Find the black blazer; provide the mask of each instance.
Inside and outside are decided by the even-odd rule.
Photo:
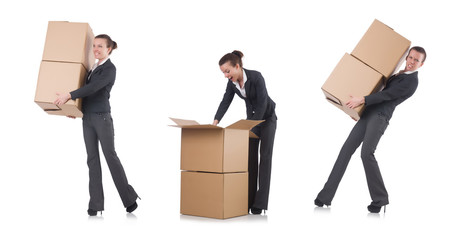
[[[236,87],[234,83],[229,80],[228,81],[225,93],[216,113],[215,119],[219,121],[221,120],[228,109],[234,97],[235,93],[241,98],[245,101],[246,107],[247,119],[252,120],[265,120],[271,117],[275,117],[275,103],[268,95],[264,79],[260,72],[251,70],[244,69],[247,77],[247,81],[245,84],[246,98],[243,97],[240,92]]]
[[[90,71],[86,77],[86,81],[84,86],[74,91],[70,92],[72,99],[81,98],[83,99],[82,103],[82,107],[83,113],[110,113],[110,105],[109,100],[110,96],[110,92],[115,81],[116,73],[116,69],[112,62],[108,59],[105,63],[97,67],[94,71]]]
[[[377,111],[381,113],[390,119],[397,105],[401,103],[413,95],[417,88],[418,84],[418,71],[410,74],[401,74],[394,76],[390,77],[386,86],[382,91],[375,93],[365,97],[365,102],[366,108],[365,112]]]

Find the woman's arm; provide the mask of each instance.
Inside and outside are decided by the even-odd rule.
[[[226,87],[225,93],[221,102],[215,115],[214,121],[213,125],[217,125],[221,120],[228,109],[234,97],[234,93],[235,94],[233,87],[235,86],[232,83],[228,82],[227,85],[227,89]]]

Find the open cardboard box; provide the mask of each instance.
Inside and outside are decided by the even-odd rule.
[[[170,126],[182,128],[181,139],[181,170],[212,172],[220,173],[237,172],[248,172],[248,161],[249,137],[258,137],[250,131],[253,127],[264,121],[248,120],[240,120],[232,124],[225,128],[208,124],[200,124],[195,121],[181,119],[169,118],[177,124]]]

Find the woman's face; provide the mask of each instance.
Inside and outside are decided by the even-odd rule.
[[[418,52],[414,49],[412,49],[406,58],[406,62],[405,71],[415,71],[423,65],[424,54]]]
[[[237,82],[241,75],[242,75],[242,70],[238,63],[234,66],[232,66],[230,61],[229,61],[220,66],[220,68],[226,78],[233,82]]]
[[[107,44],[105,39],[101,38],[96,38],[94,39],[93,48],[93,52],[96,59],[101,60],[106,59],[108,56],[111,49],[107,47]]]

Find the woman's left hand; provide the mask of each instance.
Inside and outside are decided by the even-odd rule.
[[[350,99],[346,104],[349,108],[353,109],[365,103],[365,98],[363,97],[355,97],[351,95],[350,94]]]
[[[70,93],[66,93],[62,94],[60,93],[56,93],[57,97],[57,98],[54,102],[54,104],[58,105],[62,105],[66,103],[67,101],[71,99],[71,97]]]

